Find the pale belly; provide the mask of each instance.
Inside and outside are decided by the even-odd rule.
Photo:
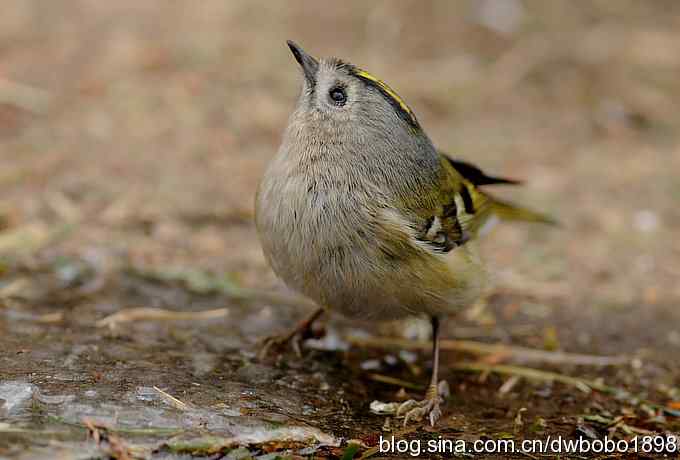
[[[486,277],[473,241],[446,254],[433,253],[401,234],[403,250],[384,250],[396,236],[385,231],[384,224],[386,219],[394,220],[394,212],[385,218],[375,204],[375,198],[339,191],[309,192],[309,184],[304,180],[289,177],[285,180],[263,181],[258,192],[256,207],[256,222],[264,253],[275,273],[291,288],[309,297],[322,306],[336,310],[347,316],[388,320],[418,314],[439,315],[456,313],[473,302],[482,292]],[[406,223],[392,222],[395,228],[407,228]]]

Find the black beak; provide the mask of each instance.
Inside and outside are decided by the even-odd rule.
[[[289,39],[287,43],[293,55],[302,68],[305,76],[310,85],[314,85],[319,65],[318,61],[312,56],[308,54],[298,45]]]

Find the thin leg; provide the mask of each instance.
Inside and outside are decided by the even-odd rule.
[[[279,336],[268,337],[263,342],[259,354],[260,359],[265,357],[273,347],[281,348],[290,344],[298,356],[301,356],[301,350],[300,345],[303,340],[310,336],[311,326],[326,310],[320,306],[288,332]]]
[[[430,386],[437,386],[438,382],[439,355],[440,347],[439,337],[440,333],[440,320],[436,315],[431,318],[432,333],[433,347],[433,369],[431,379]]]
[[[440,347],[439,341],[440,329],[439,317],[433,316],[431,319],[433,347],[433,368],[430,383],[424,400],[420,401],[410,400],[403,403],[397,410],[397,416],[404,415],[404,425],[411,419],[419,420],[427,415],[432,426],[434,426],[442,414],[440,407],[445,397],[448,396],[448,385],[446,381],[438,382],[439,355]]]

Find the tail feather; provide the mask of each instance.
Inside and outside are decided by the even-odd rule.
[[[457,191],[463,211],[457,217],[462,228],[473,235],[486,233],[498,220],[531,222],[552,225],[560,225],[557,221],[550,216],[498,199],[480,188],[480,186],[500,184],[506,184],[513,185],[522,183],[516,180],[499,177],[489,176],[473,164],[452,158],[441,152],[444,161],[443,165],[452,169],[454,176],[461,180],[461,186]]]
[[[548,215],[541,213],[501,200],[495,198],[486,194],[489,198],[491,202],[491,209],[493,214],[494,214],[502,220],[511,221],[519,221],[541,223],[555,226],[559,225],[558,221]]]

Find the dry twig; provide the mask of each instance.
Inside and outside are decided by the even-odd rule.
[[[517,362],[539,362],[553,364],[562,364],[600,366],[614,366],[627,364],[630,360],[624,356],[599,356],[569,353],[558,351],[548,351],[533,349],[525,347],[497,344],[488,344],[479,342],[463,340],[440,340],[440,348],[444,350],[459,351],[479,355],[493,355]],[[361,347],[378,348],[393,348],[413,350],[430,350],[432,344],[427,341],[415,341],[406,339],[377,337],[362,337],[350,336],[345,339],[353,345]]]
[[[503,375],[516,376],[535,381],[550,382],[559,382],[576,388],[586,393],[595,390],[607,393],[618,393],[617,389],[598,382],[564,375],[559,373],[540,370],[518,366],[502,365],[490,365],[482,363],[472,362],[464,362],[451,366],[455,369],[472,372],[491,373],[495,373]]]
[[[376,373],[372,373],[368,374],[368,378],[375,381],[409,389],[419,391],[426,389],[424,386],[396,378]]]
[[[127,322],[148,320],[161,321],[194,320],[200,320],[221,318],[229,315],[229,310],[225,308],[192,312],[167,310],[158,308],[152,308],[143,307],[139,308],[134,308],[124,309],[102,319],[96,322],[97,327],[110,327],[112,328],[121,323]]]
[[[185,411],[191,408],[188,404],[182,401],[166,392],[155,386],[152,388],[157,392],[158,392],[163,401],[175,408],[181,411]]]

